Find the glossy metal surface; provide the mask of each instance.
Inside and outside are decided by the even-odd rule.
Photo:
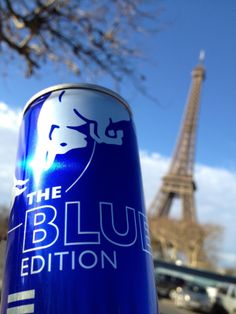
[[[21,128],[16,171],[13,202],[9,226],[6,265],[2,301],[2,314],[14,313],[68,314],[72,313],[91,314],[157,314],[157,307],[147,221],[145,213],[138,152],[134,127],[131,115],[127,107],[121,104],[118,98],[101,91],[85,88],[62,88],[39,95],[25,113]]]

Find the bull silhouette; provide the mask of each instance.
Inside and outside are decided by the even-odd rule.
[[[116,145],[122,145],[123,141],[123,130],[112,127],[114,123],[130,120],[130,115],[124,106],[120,105],[114,100],[108,99],[103,93],[99,92],[95,93],[89,90],[70,90],[66,96],[67,91],[56,91],[51,94],[44,103],[39,114],[37,126],[38,140],[36,151],[32,166],[40,172],[47,170],[53,165],[55,159],[58,154],[64,154],[73,149],[83,148],[87,146],[87,136],[90,136],[95,142]],[[85,134],[77,129],[84,124],[89,124],[89,134]]]

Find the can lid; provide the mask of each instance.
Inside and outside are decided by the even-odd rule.
[[[45,94],[51,92],[63,89],[85,89],[97,91],[102,92],[109,95],[114,97],[115,98],[124,105],[129,112],[132,117],[132,112],[130,107],[129,105],[120,95],[113,91],[107,88],[98,85],[85,83],[66,83],[64,84],[60,84],[49,87],[37,93],[33,96],[30,99],[26,104],[23,110],[23,114],[25,114],[35,100]]]

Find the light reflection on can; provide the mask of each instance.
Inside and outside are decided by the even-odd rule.
[[[2,314],[14,313],[67,314],[73,313],[90,314],[157,314],[157,309],[152,260],[147,220],[145,212],[138,151],[135,132],[130,109],[126,102],[116,93],[98,86],[81,84],[66,84],[53,87],[41,92],[32,98],[26,106],[20,132],[14,191],[9,227],[2,299]]]

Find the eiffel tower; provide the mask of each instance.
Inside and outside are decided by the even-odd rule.
[[[203,64],[205,56],[204,50],[200,52],[198,65],[192,70],[192,83],[190,89],[185,112],[180,132],[175,150],[171,164],[167,175],[163,177],[163,181],[160,189],[150,205],[149,212],[151,217],[165,217],[169,216],[172,203],[175,197],[181,198],[182,203],[182,219],[191,222],[197,222],[197,218],[196,211],[194,193],[196,189],[196,185],[193,177],[195,150],[195,146],[196,132],[200,100],[200,94],[203,81],[205,77],[205,70]]]

